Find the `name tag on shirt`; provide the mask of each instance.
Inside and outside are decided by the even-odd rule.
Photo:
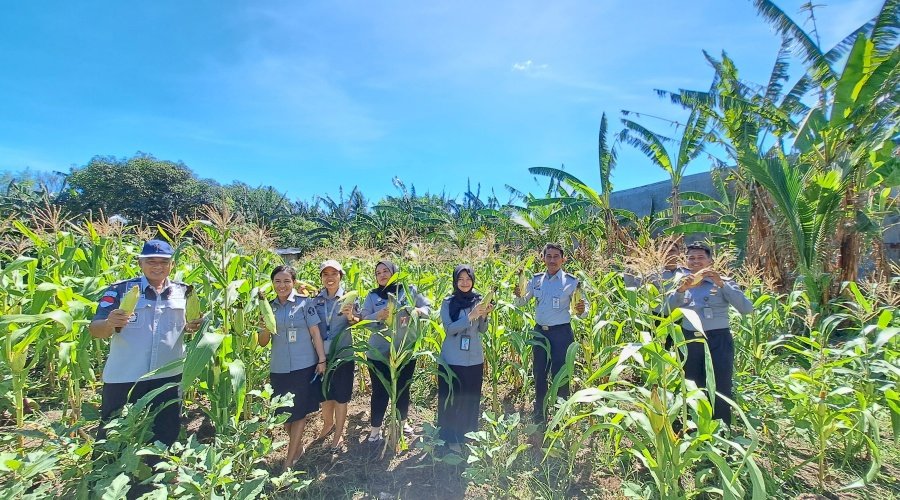
[[[704,307],[703,310],[704,318],[708,319],[712,319],[713,317],[713,311],[711,307]]]
[[[292,343],[296,342],[297,338],[297,329],[288,329],[287,333],[288,335],[288,343]]]
[[[552,297],[552,308],[555,309],[560,309],[560,297]]]
[[[460,350],[464,351],[468,351],[470,350],[470,346],[471,338],[469,335],[462,335],[460,339]]]

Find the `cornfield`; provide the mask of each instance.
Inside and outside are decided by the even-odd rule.
[[[494,290],[497,306],[484,337],[486,368],[482,423],[461,456],[442,453],[432,427],[424,421],[425,435],[410,445],[400,438],[379,452],[394,461],[413,456],[432,464],[416,471],[429,479],[439,472],[463,480],[472,496],[685,498],[701,495],[728,498],[792,497],[800,492],[880,494],[897,487],[900,398],[898,283],[846,283],[829,316],[818,317],[804,291],[776,293],[752,267],[733,270],[756,307],[752,315],[731,318],[736,347],[735,422],[728,430],[714,419],[707,395],[684,379],[681,353],[687,341],[679,328],[681,312],[659,318],[653,310],[664,300],[653,286],[627,287],[612,258],[608,267],[572,258],[566,269],[582,278],[589,314],[574,321],[576,340],[551,390],[571,376],[573,396],[559,401],[545,430],[528,421],[533,391],[530,371],[532,310],[512,305],[519,270],[539,271],[531,257],[487,249],[473,256],[479,290]],[[269,352],[254,340],[259,317],[257,294],[272,291],[268,273],[283,260],[251,238],[258,230],[232,224],[227,213],[209,211],[207,218],[185,223],[177,232],[143,227],[110,228],[102,223],[65,221],[56,229],[14,220],[10,233],[21,237],[23,251],[0,255],[2,384],[4,428],[0,442],[0,481],[3,498],[123,496],[139,484],[153,497],[253,498],[333,495],[319,477],[298,470],[279,474],[275,457],[286,444],[273,410],[285,402],[273,400],[267,382]],[[143,238],[154,232],[172,240],[177,250],[172,278],[193,285],[206,318],[199,332],[185,337],[188,349],[182,385],[186,417],[200,419],[208,431],[183,430],[180,441],[168,449],[145,444],[147,403],[143,398],[110,424],[106,441],[94,441],[99,415],[99,375],[108,351],[107,341],[92,338],[86,330],[104,288],[117,280],[140,275],[136,256]],[[437,361],[444,330],[435,317],[415,320],[413,347],[401,355],[418,362],[413,402],[422,415],[433,414]],[[451,263],[417,256],[399,258],[405,279],[436,304],[451,291]],[[329,254],[344,261],[346,288],[364,296],[374,285],[374,257]],[[664,250],[650,243],[619,262],[636,272],[660,264]],[[321,255],[296,262],[301,279],[316,284]],[[354,328],[354,351],[363,363],[368,331]],[[360,369],[355,400],[366,402],[370,382]],[[346,496],[369,491],[363,483],[343,486]],[[365,445],[348,432],[348,454]],[[140,456],[162,457],[152,469]],[[666,335],[676,339],[673,349],[663,347]],[[383,461],[377,453],[366,460]]]

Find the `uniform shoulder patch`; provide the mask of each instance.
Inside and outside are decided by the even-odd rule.
[[[311,316],[317,314],[316,311],[315,307],[309,307],[307,311],[307,314]]]

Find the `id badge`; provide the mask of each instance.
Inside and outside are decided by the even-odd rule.
[[[292,343],[296,342],[297,338],[297,329],[288,329],[287,333],[288,337],[288,342]]]
[[[469,335],[462,335],[460,339],[460,350],[464,351],[468,351],[470,350],[470,346],[471,338]]]
[[[704,318],[707,319],[712,319],[713,317],[713,311],[711,307],[704,307],[703,310]]]
[[[552,308],[555,309],[560,309],[560,297],[552,297]]]

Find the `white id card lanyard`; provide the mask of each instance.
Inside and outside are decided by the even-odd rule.
[[[713,317],[713,312],[712,307],[710,307],[708,303],[709,299],[709,296],[705,296],[707,297],[704,297],[704,301],[705,307],[704,305],[703,310],[704,318],[707,319],[712,319]]]
[[[293,323],[294,313],[292,310],[289,315],[289,326],[287,330],[288,338],[288,343],[293,343],[297,341],[297,329]]]

